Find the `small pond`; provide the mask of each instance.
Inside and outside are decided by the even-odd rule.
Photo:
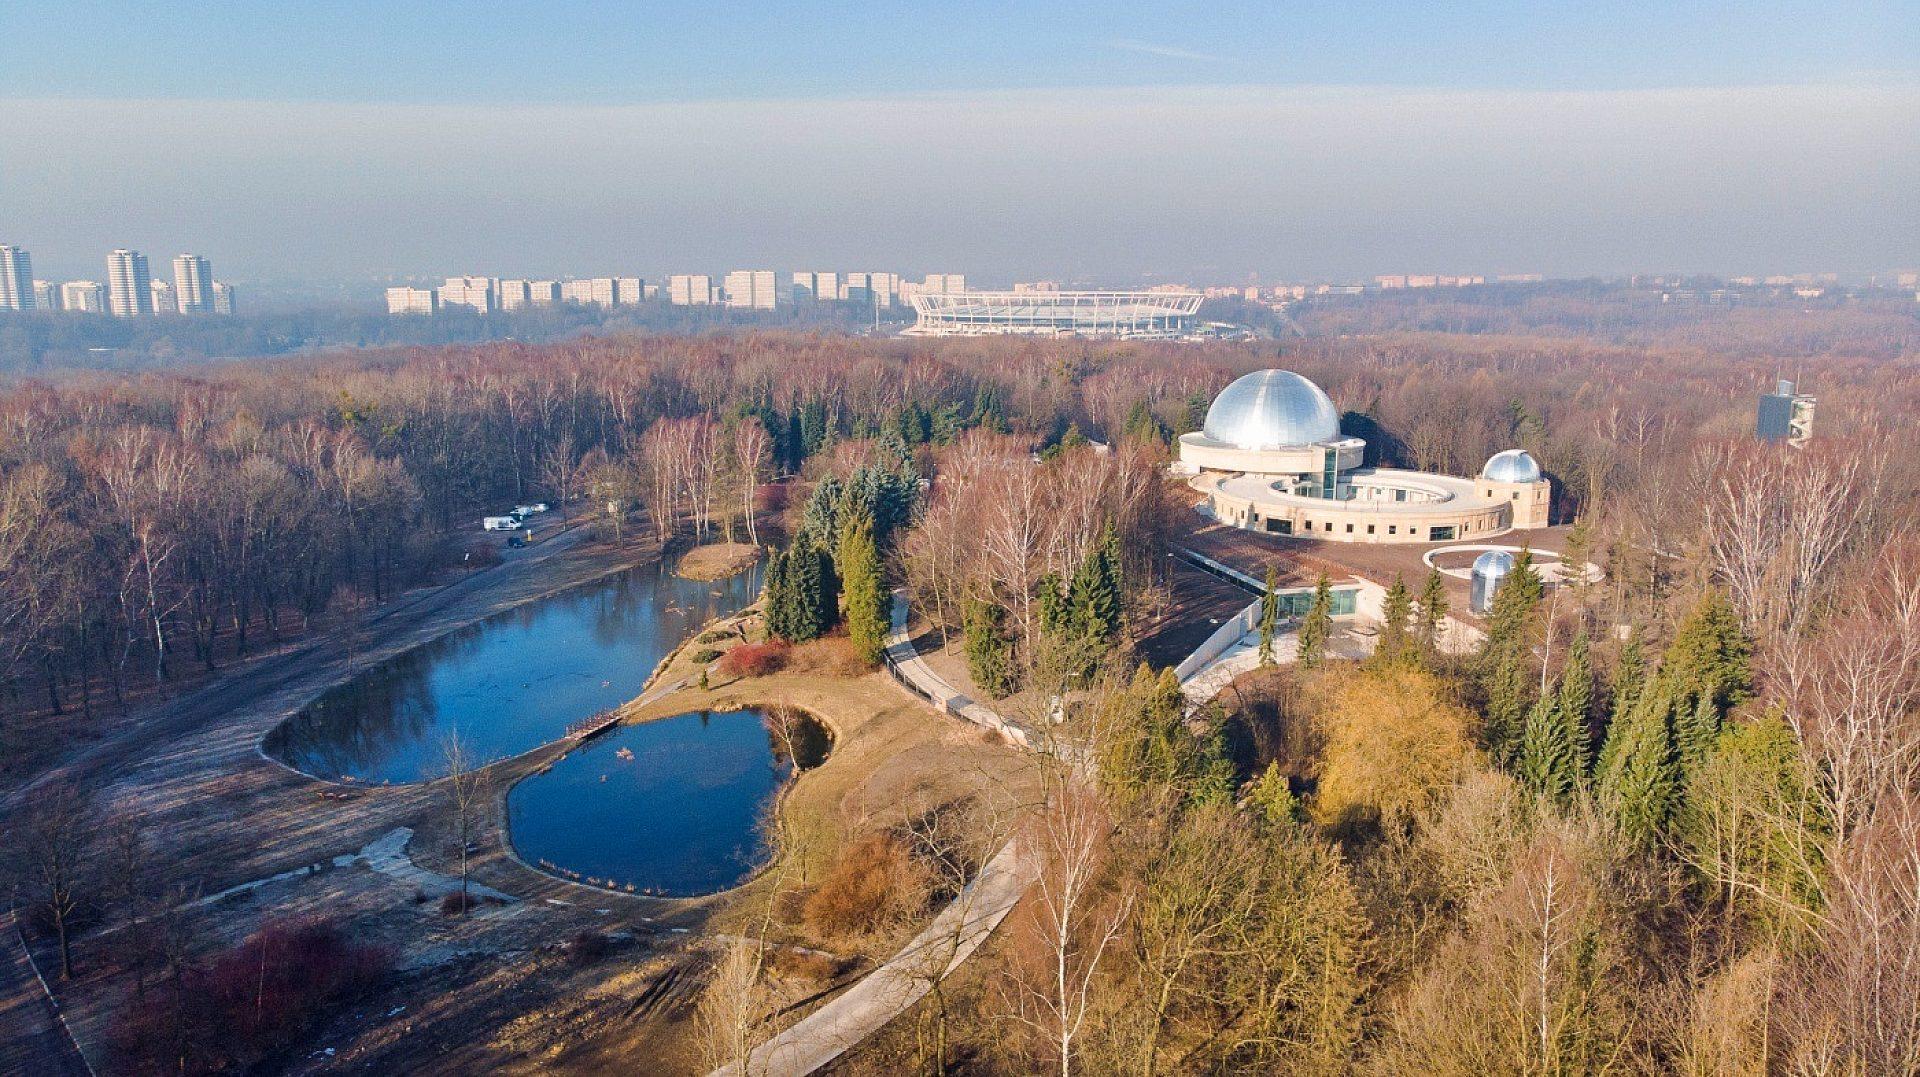
[[[673,576],[669,564],[656,563],[617,573],[581,587],[523,605],[413,649],[328,692],[268,735],[265,747],[278,758],[311,775],[369,783],[403,783],[435,777],[444,771],[446,737],[457,729],[470,757],[485,762],[516,755],[561,737],[571,724],[635,698],[660,659],[711,619],[741,610],[756,598],[760,580],[759,567],[718,582],[689,581]]]
[[[808,769],[823,760],[832,742],[818,722],[788,709],[771,718],[766,711],[749,709],[690,713],[617,728],[517,784],[507,796],[510,839],[520,858],[567,877],[647,893],[684,896],[712,893],[742,883],[762,864],[767,851],[760,823],[795,766]]]

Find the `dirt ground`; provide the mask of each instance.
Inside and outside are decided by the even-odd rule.
[[[695,547],[686,551],[675,564],[675,573],[683,578],[700,581],[712,581],[728,578],[744,570],[761,556],[761,547],[746,543],[719,542]]]

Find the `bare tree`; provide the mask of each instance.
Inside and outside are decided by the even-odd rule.
[[[92,878],[98,836],[95,832],[96,815],[90,802],[71,785],[55,784],[36,791],[18,817],[10,822],[16,879],[33,903],[45,910],[54,928],[60,954],[60,979],[72,978],[71,923],[82,902],[82,894]]]
[[[463,915],[470,906],[469,891],[469,857],[487,791],[487,782],[483,765],[477,763],[457,728],[445,736],[442,745],[442,782],[446,798],[446,806],[458,847],[461,887],[461,908]]]

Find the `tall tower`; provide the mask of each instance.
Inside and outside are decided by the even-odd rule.
[[[0,245],[0,309],[25,311],[34,309],[35,301],[30,256],[25,249],[9,245]]]
[[[139,252],[126,249],[116,249],[107,257],[109,312],[116,317],[129,317],[153,313],[151,280],[147,257]]]
[[[178,312],[184,314],[213,313],[213,282],[209,260],[196,254],[180,254],[173,259],[174,295]]]

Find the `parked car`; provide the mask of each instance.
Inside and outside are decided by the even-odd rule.
[[[483,518],[483,529],[487,531],[511,531],[519,529],[522,521],[517,517],[510,515],[504,516],[491,516]]]
[[[513,513],[523,517],[542,514],[550,510],[546,503],[534,503],[525,505],[516,506]]]
[[[525,548],[528,544],[528,533],[523,531],[513,533],[507,538],[506,543],[507,547],[515,549]]]

